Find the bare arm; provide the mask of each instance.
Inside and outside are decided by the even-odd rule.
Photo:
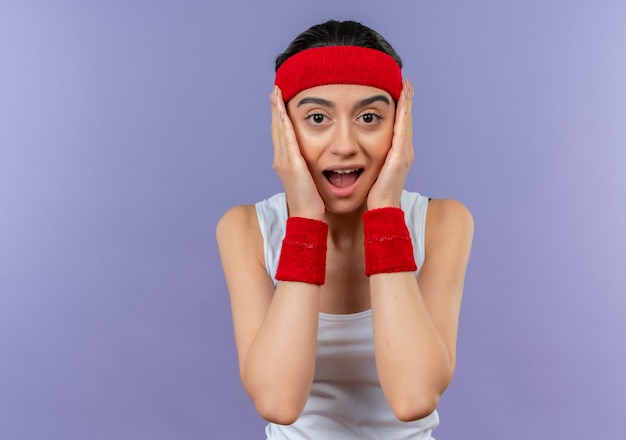
[[[417,280],[411,272],[374,274],[370,278],[370,286],[376,365],[382,389],[393,411],[400,420],[415,420],[427,416],[437,407],[440,397],[452,379],[455,366],[455,352],[459,313],[466,269],[473,235],[473,220],[468,210],[461,203],[451,200],[433,200],[429,206],[426,222],[425,241],[425,260]],[[396,111],[393,140],[384,165],[368,196],[368,209],[400,206],[400,200],[407,174],[414,158],[412,139],[412,101],[414,93],[412,85],[406,79]]]
[[[436,409],[440,397],[451,381],[454,372],[458,323],[464,280],[473,234],[473,221],[469,212],[464,206],[454,200],[432,200],[428,211],[426,233],[426,258],[417,280],[410,272],[372,275],[370,281],[376,363],[382,389],[397,417],[403,421],[415,420],[426,416]]]
[[[276,290],[265,268],[263,242],[254,206],[233,208],[221,220],[217,229],[217,239],[230,295],[241,376],[244,387],[252,399],[260,415],[269,421],[281,424],[292,424],[301,414],[310,393],[314,375],[321,286],[302,282],[280,281]],[[271,131],[274,148],[273,167],[278,174],[285,190],[290,215],[319,220],[323,218],[325,207],[302,156],[279,89],[275,87],[270,96],[272,115]]]
[[[232,209],[224,215],[217,226],[217,239],[225,275],[230,295],[240,372],[243,385],[253,401],[260,415],[269,421],[282,424],[292,424],[301,414],[311,389],[314,371],[320,298],[320,286],[295,282],[280,282],[275,290],[264,264],[263,243],[254,206],[241,206]]]

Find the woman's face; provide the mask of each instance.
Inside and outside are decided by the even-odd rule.
[[[362,206],[383,165],[392,141],[395,116],[395,104],[389,93],[375,87],[356,85],[325,85],[304,90],[291,99],[288,103],[287,109],[295,131],[300,150],[328,211],[339,214],[353,212]]]

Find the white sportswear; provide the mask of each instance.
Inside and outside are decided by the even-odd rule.
[[[303,412],[297,421],[291,425],[267,424],[266,431],[268,440],[353,440],[373,439],[396,440],[433,440],[432,431],[440,424],[437,411],[422,419],[411,422],[401,422],[395,416],[382,392],[375,365],[371,310],[358,313],[341,315],[320,313],[319,318],[315,374],[311,392]],[[256,211],[264,242],[266,268],[276,287],[277,282],[274,277],[277,267],[288,214],[285,195],[281,193],[256,204]],[[428,199],[420,194],[403,191],[401,204],[413,244],[416,263],[419,269],[424,261],[424,233]]]

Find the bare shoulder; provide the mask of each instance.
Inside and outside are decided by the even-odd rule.
[[[432,199],[429,204],[426,221],[426,245],[427,251],[434,247],[438,247],[445,244],[449,246],[454,243],[461,248],[467,248],[468,253],[472,241],[474,230],[474,221],[471,213],[467,207],[460,202],[454,199]]]
[[[473,226],[473,218],[468,208],[459,201],[454,199],[432,199],[429,203],[428,214],[429,220],[433,220],[437,223],[444,222],[453,222],[462,225]]]
[[[218,222],[216,229],[216,237],[218,246],[223,256],[226,251],[233,251],[241,257],[241,253],[251,253],[257,257],[259,250],[262,254],[262,237],[259,226],[256,210],[254,205],[239,205],[228,210],[221,218]]]
[[[252,205],[239,205],[229,209],[221,218],[218,222],[216,230],[216,234],[218,239],[233,232],[242,232],[255,224],[258,225],[255,207]]]

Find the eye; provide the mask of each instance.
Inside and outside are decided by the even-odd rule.
[[[316,114],[312,115],[312,120],[313,122],[318,124],[323,122],[325,117],[321,114]]]
[[[377,123],[377,122],[383,118],[379,115],[374,113],[366,113],[362,115],[359,118],[364,124],[369,125],[373,125]]]
[[[314,113],[306,116],[306,118],[311,124],[315,125],[319,125],[323,124],[326,120],[327,118],[324,114],[320,113]]]

